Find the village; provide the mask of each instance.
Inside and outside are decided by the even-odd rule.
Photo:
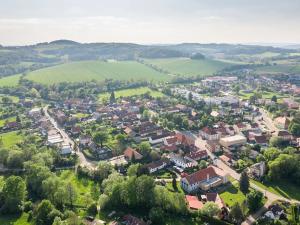
[[[299,103],[287,96],[299,96],[299,89],[288,83],[281,83],[275,80],[263,77],[246,81],[247,86],[240,84],[237,77],[215,77],[207,78],[198,83],[168,87],[168,91],[158,89],[169,94],[163,98],[154,98],[150,96],[138,96],[116,99],[113,91],[107,104],[99,103],[82,99],[67,99],[63,101],[42,105],[38,107],[30,100],[19,102],[26,107],[26,112],[22,112],[22,120],[30,120],[26,124],[26,128],[38,134],[46,146],[57,149],[61,157],[73,157],[77,155],[80,166],[92,170],[96,167],[99,161],[104,161],[109,163],[121,174],[125,176],[130,165],[139,164],[142,172],[154,178],[156,183],[163,186],[173,185],[174,191],[179,190],[185,194],[186,204],[190,211],[200,210],[209,202],[214,203],[219,209],[217,218],[229,221],[229,214],[235,198],[241,197],[245,200],[245,195],[229,193],[233,189],[237,190],[241,174],[246,173],[250,180],[251,193],[255,191],[262,193],[262,197],[256,204],[260,207],[267,207],[255,218],[249,213],[244,224],[248,224],[247,220],[260,219],[286,219],[287,210],[281,204],[296,202],[292,199],[276,195],[258,184],[268,175],[268,161],[263,157],[265,150],[271,147],[292,147],[299,150],[300,144],[299,131],[291,133],[290,128],[295,112],[299,111]],[[11,122],[7,120],[2,128],[3,132],[11,132],[23,128],[25,123],[18,120]],[[264,98],[265,93],[259,94],[255,93],[248,98],[246,94],[253,93],[252,88],[257,88],[258,83],[266,85],[274,95],[268,98]],[[139,219],[130,215],[127,224],[145,224],[133,222]]]

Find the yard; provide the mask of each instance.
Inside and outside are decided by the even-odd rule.
[[[10,148],[15,145],[19,143],[23,140],[23,134],[19,131],[13,131],[11,132],[0,134],[0,139],[2,140],[3,144],[4,147],[9,148]]]
[[[16,74],[18,75],[13,75],[5,77],[0,79],[0,87],[13,87],[18,85],[20,77],[21,77],[21,74]]]
[[[241,204],[245,201],[246,197],[239,189],[239,185],[238,181],[232,181],[230,186],[224,190],[224,191],[220,193],[220,197],[222,198],[225,203],[226,204],[230,207],[236,203],[237,201],[240,205]]]
[[[265,182],[263,183],[253,180],[250,181],[252,182],[258,186],[263,188],[275,194],[280,195],[286,198],[293,199],[300,201],[300,193],[299,191],[300,187],[288,181],[284,180],[273,182]]]
[[[7,122],[12,122],[16,121],[16,117],[11,117],[4,119],[0,120],[0,128],[3,127],[6,123]]]

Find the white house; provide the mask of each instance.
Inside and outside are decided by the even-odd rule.
[[[198,165],[197,161],[190,159],[184,158],[180,155],[174,153],[170,153],[169,155],[170,159],[171,162],[175,163],[175,165],[184,169],[194,167]]]

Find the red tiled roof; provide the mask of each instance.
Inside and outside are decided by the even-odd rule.
[[[201,151],[191,152],[190,153],[185,156],[195,160],[201,159],[207,157],[207,152],[204,150],[199,150]]]
[[[198,200],[197,196],[186,195],[185,198],[186,196],[186,200],[190,209],[195,209],[197,210],[202,208],[203,207],[203,203],[202,202]]]
[[[218,175],[215,170],[214,167],[210,166],[206,168],[198,171],[185,177],[191,186],[193,184],[207,179],[207,176],[209,176],[209,178],[217,177]]]
[[[142,159],[143,156],[139,153],[133,149],[129,147],[124,151],[124,156],[131,160],[134,154],[135,159]]]

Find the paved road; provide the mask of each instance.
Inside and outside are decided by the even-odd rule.
[[[45,115],[56,129],[58,130],[63,138],[64,142],[68,144],[71,144],[72,148],[75,149],[75,144],[74,142],[69,136],[58,124],[53,117],[50,116],[48,112],[48,107],[47,105],[44,109]],[[97,162],[92,161],[87,159],[84,155],[80,150],[78,150],[74,152],[78,155],[80,164],[82,166],[84,166],[90,169],[94,169],[97,165]]]
[[[257,117],[255,117],[255,121],[259,124],[262,123],[267,127],[270,132],[275,132],[279,130],[274,124],[273,120],[268,114],[268,112],[261,108],[259,108],[259,113],[260,111],[261,115]],[[260,118],[264,119],[261,121],[259,121]]]
[[[263,214],[268,207],[273,202],[277,200],[281,200],[289,202],[295,202],[300,203],[299,201],[288,199],[281,196],[277,195],[262,188],[251,182],[250,185],[253,189],[257,190],[263,193],[266,198],[268,199],[264,206],[254,214],[250,215],[242,224],[243,225],[249,225],[253,223],[257,218]],[[206,145],[206,141],[201,138],[198,138],[195,145],[201,149],[205,149],[210,157],[215,160],[214,160],[214,164],[218,167],[220,168],[227,173],[236,180],[240,180],[240,174],[238,173],[219,159],[215,159],[215,158],[217,157],[207,149],[205,145]]]

